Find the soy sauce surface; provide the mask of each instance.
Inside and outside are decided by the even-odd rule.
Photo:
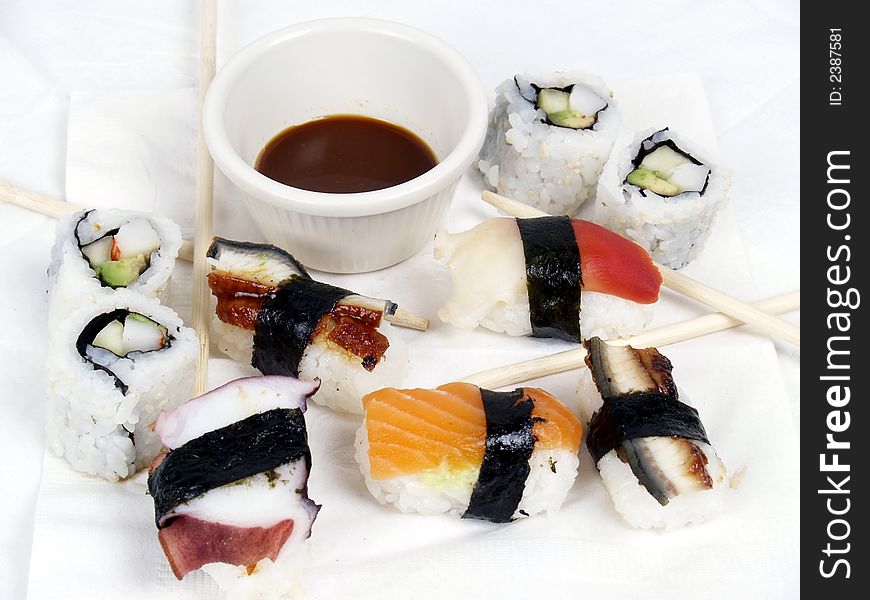
[[[428,171],[438,163],[435,155],[425,142],[412,132],[400,126],[381,120],[359,115],[334,115],[317,119],[286,129],[273,138],[262,150],[254,168],[272,179],[290,186],[311,191],[335,193],[351,193],[378,190],[406,182]]]

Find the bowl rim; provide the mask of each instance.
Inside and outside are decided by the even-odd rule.
[[[392,21],[368,18],[330,18],[309,21],[279,29],[256,40],[240,50],[220,69],[209,88],[203,107],[202,126],[205,141],[214,161],[225,176],[244,192],[256,199],[283,209],[314,216],[337,217],[359,217],[385,213],[408,207],[437,194],[459,179],[479,151],[485,137],[488,118],[488,104],[482,83],[470,63],[454,48],[431,34],[414,27]],[[277,182],[258,172],[235,152],[223,125],[227,97],[242,74],[262,56],[274,48],[298,38],[325,32],[336,33],[350,30],[390,36],[422,47],[444,62],[457,77],[470,107],[462,135],[451,151],[433,168],[417,177],[396,186],[367,192],[339,194],[303,190]]]

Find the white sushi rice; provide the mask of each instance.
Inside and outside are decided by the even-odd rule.
[[[488,220],[465,232],[451,234],[441,230],[436,234],[434,250],[436,259],[446,262],[453,284],[451,296],[438,313],[439,319],[462,329],[472,330],[478,326],[515,336],[527,336],[532,334],[523,246],[515,220],[511,218],[497,218]],[[611,295],[594,292],[582,292],[579,318],[584,338],[597,336],[607,340],[639,333],[651,322],[654,311],[654,304],[640,304]]]
[[[369,445],[365,423],[357,431],[355,442],[355,459],[359,465],[369,491],[381,504],[392,505],[403,513],[438,514],[449,513],[461,516],[467,509],[478,474],[478,470],[457,473],[442,469],[385,480],[372,479],[369,457]],[[576,453],[562,449],[535,449],[529,461],[531,470],[527,478],[523,496],[513,517],[519,519],[545,512],[551,514],[559,510],[575,480],[579,466],[579,459]]]
[[[177,405],[192,397],[193,379],[190,375],[195,370],[198,353],[198,341],[193,330],[183,327],[180,318],[170,309],[162,306],[155,300],[125,289],[120,289],[72,311],[61,319],[54,320],[49,328],[47,441],[50,448],[79,471],[95,474],[110,480],[125,478],[148,465],[163,445],[149,427],[161,411]],[[82,330],[92,319],[117,309],[125,309],[144,315],[166,327],[173,339],[168,347],[153,352],[135,353],[116,360],[111,368],[128,387],[126,395],[116,387],[114,378],[85,360],[77,351],[76,342]]]
[[[726,202],[731,180],[730,171],[714,163],[691,142],[668,130],[661,131],[649,130],[634,136],[623,135],[619,139],[598,183],[594,221],[636,242],[648,251],[655,262],[677,269],[689,264],[702,250],[711,232],[718,212]],[[642,142],[654,134],[652,142],[671,140],[681,149],[711,169],[707,186],[703,192],[686,192],[670,197],[661,196],[651,191],[626,183],[627,176],[636,167],[633,163]]]
[[[616,510],[631,527],[647,529],[675,529],[689,524],[703,522],[721,511],[724,505],[723,498],[726,482],[726,473],[724,465],[710,445],[698,442],[697,446],[704,452],[708,460],[707,471],[714,483],[711,489],[680,494],[670,499],[667,505],[661,505],[638,480],[628,463],[623,462],[617,455],[616,450],[611,450],[600,459],[597,466],[605,486],[610,494]]]
[[[202,570],[213,579],[226,598],[234,600],[275,600],[305,596],[304,579],[311,562],[310,542],[306,540],[299,544],[285,544],[275,561],[267,558],[261,560],[257,563],[253,572],[249,575],[246,567],[219,563],[211,563],[203,566]]]
[[[306,348],[299,365],[299,378],[305,381],[312,381],[318,377],[321,382],[320,390],[310,399],[335,410],[357,414],[362,414],[361,398],[369,392],[389,386],[401,385],[410,369],[407,349],[397,335],[392,337],[389,347],[376,367],[370,372],[363,367],[361,358],[317,340]],[[233,360],[251,365],[254,332],[222,322],[215,316],[212,321],[212,333],[218,348]]]
[[[56,239],[52,250],[49,276],[51,289],[49,307],[50,319],[54,319],[53,315],[63,315],[73,307],[95,302],[97,297],[113,294],[112,288],[102,285],[90,264],[81,251],[79,244],[86,245],[104,236],[108,232],[134,220],[146,220],[154,230],[160,240],[160,248],[150,256],[148,268],[131,284],[125,287],[149,297],[162,298],[168,285],[182,241],[180,229],[175,223],[164,217],[141,212],[115,209],[89,211],[84,219],[87,210],[62,217],[56,228]],[[78,228],[80,238],[75,237]]]
[[[528,204],[550,214],[575,215],[582,204],[594,193],[598,180],[620,128],[621,118],[611,92],[600,78],[578,71],[564,72],[529,72],[516,76],[520,83],[531,90],[528,81],[542,87],[565,87],[572,84],[584,86],[606,101],[608,106],[598,113],[597,121],[591,129],[579,130],[547,124],[545,112],[523,97],[514,79],[505,80],[496,90],[496,102],[491,114],[486,138],[479,157],[478,166],[488,186],[499,193]]]

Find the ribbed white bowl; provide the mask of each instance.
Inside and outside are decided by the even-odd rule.
[[[486,94],[472,68],[455,50],[425,32],[401,24],[371,19],[330,19],[300,24],[272,33],[244,48],[220,71],[209,89],[202,115],[207,145],[219,169],[245,193],[247,208],[267,240],[286,249],[313,269],[344,273],[369,271],[386,267],[408,258],[430,240],[449,206],[460,177],[477,156],[487,128]],[[289,126],[330,114],[362,114],[396,123],[415,132],[429,144],[439,159],[438,165],[421,176],[391,188],[357,194],[329,194],[302,190],[273,181],[252,168],[266,142]]]

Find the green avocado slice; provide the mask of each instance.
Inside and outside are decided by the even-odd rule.
[[[107,262],[100,265],[95,269],[99,278],[107,285],[113,288],[125,287],[136,280],[146,268],[147,264],[144,255],[138,255],[131,258],[126,258]]]
[[[630,172],[626,180],[630,184],[649,190],[661,196],[674,196],[679,194],[679,188],[675,185],[659,177],[654,171],[641,167]]]

